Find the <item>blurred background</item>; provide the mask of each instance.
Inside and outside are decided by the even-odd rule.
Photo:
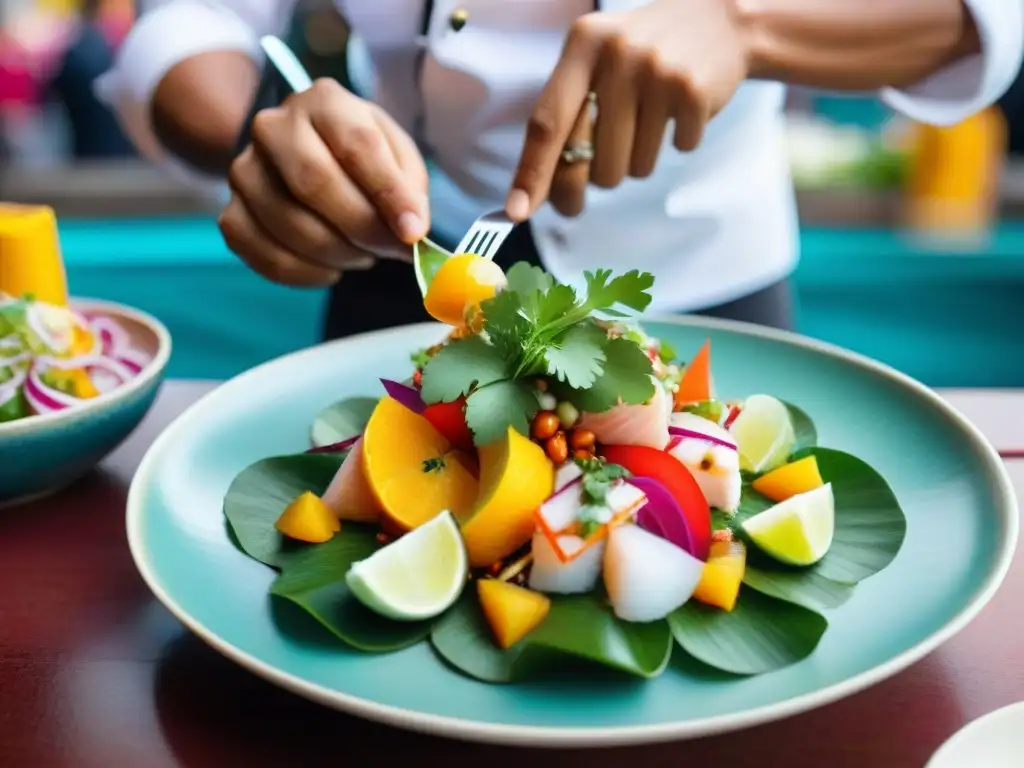
[[[1023,386],[1024,274],[1024,78],[996,108],[953,128],[940,130],[896,121],[878,101],[792,92],[788,115],[789,155],[800,203],[802,259],[797,275],[801,332],[878,358],[933,386]],[[60,219],[62,242],[73,294],[127,302],[159,316],[170,328],[176,343],[169,376],[220,379],[318,340],[324,294],[272,286],[248,271],[224,247],[214,222],[221,200],[198,193],[139,160],[108,111],[93,97],[90,82],[110,64],[137,11],[131,0],[0,0],[0,200],[54,205]],[[344,80],[347,28],[326,2],[299,3],[289,40],[314,75],[330,73]]]

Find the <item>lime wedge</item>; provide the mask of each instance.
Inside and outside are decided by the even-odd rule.
[[[834,533],[834,501],[831,483],[792,497],[746,520],[741,526],[750,540],[767,554],[780,561],[791,565],[804,566],[812,565],[823,558],[831,546]]]
[[[416,279],[422,295],[425,297],[429,286],[440,267],[452,254],[427,238],[423,239],[413,245],[413,262]]]
[[[796,440],[789,410],[782,401],[767,395],[752,395],[744,403],[740,414],[728,429],[737,442],[741,469],[758,473],[768,471],[784,464],[795,447]]]
[[[468,569],[468,559],[459,528],[451,513],[446,510],[365,559],[354,563],[346,576],[346,583],[356,597],[368,608],[388,618],[410,621],[430,618],[440,614],[455,602],[465,585]]]

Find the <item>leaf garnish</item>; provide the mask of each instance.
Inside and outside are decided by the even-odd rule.
[[[482,334],[449,343],[424,365],[421,395],[426,403],[448,402],[467,395],[466,418],[477,446],[500,437],[509,426],[529,435],[529,421],[537,411],[537,400],[532,388],[536,378],[549,377],[567,392],[566,397],[584,411],[604,411],[618,403],[646,403],[654,393],[652,360],[633,340],[609,337],[607,331],[595,322],[595,312],[622,314],[616,306],[642,312],[649,304],[653,276],[635,270],[613,278],[609,269],[585,273],[587,295],[581,299],[572,286],[557,283],[552,276],[532,265],[520,262],[508,270],[506,288],[480,305],[484,320]]]

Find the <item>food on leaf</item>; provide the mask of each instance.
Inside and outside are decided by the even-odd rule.
[[[444,261],[437,270],[427,289],[424,299],[424,305],[428,313],[440,322],[459,327],[466,325],[467,312],[478,306],[481,302],[494,296],[496,292],[506,284],[506,277],[500,266],[491,260],[474,254],[458,254]]]
[[[540,447],[513,429],[507,428],[504,438],[479,449],[480,465],[479,498],[462,526],[462,534],[465,540],[471,564],[475,567],[484,567],[511,554],[529,542],[534,530],[534,511],[550,495],[554,485],[554,468]]]
[[[669,430],[672,436],[668,452],[686,466],[696,481],[709,505],[733,514],[739,507],[742,482],[740,471],[740,462],[735,440],[725,429],[713,422],[691,413],[673,413]]]
[[[354,562],[346,575],[346,583],[358,600],[367,607],[383,616],[401,621],[423,620],[441,614],[458,599],[466,582],[468,567],[466,554],[457,523],[447,509],[364,560]]]
[[[480,579],[478,583],[478,595],[481,607],[490,627],[496,643],[500,648],[507,649],[516,644],[543,622],[550,610],[551,602],[545,595],[513,584],[493,579]]]
[[[285,509],[275,523],[275,527],[282,535],[295,540],[310,543],[322,543],[331,539],[341,528],[340,521],[319,497],[312,492],[306,491],[294,499]]]
[[[366,477],[362,438],[357,438],[322,497],[322,501],[339,519],[370,523],[378,521],[381,510],[380,505]]]
[[[742,469],[758,473],[770,471],[785,463],[795,447],[796,438],[789,410],[783,402],[769,395],[760,394],[747,397],[739,415],[728,430],[737,442],[740,455],[740,465]]]
[[[693,596],[697,601],[731,612],[736,604],[745,571],[746,559],[746,548],[742,541],[736,540],[712,541],[709,556]]]
[[[572,594],[589,592],[597,586],[602,571],[606,542],[604,537],[588,547],[580,536],[569,534],[559,535],[554,543],[547,535],[539,531],[533,535],[531,551],[532,555],[532,564],[528,583],[531,589],[546,593],[559,594]],[[565,561],[560,553],[568,553],[569,557]]]
[[[367,425],[362,441],[363,462],[367,481],[384,514],[398,530],[411,530],[438,515],[441,511],[448,510],[459,520],[465,519],[476,503],[478,484],[465,463],[459,460],[448,441],[422,415],[416,414],[386,395],[380,400]]]
[[[767,554],[781,562],[797,566],[810,566],[822,559],[827,553],[833,540],[835,512],[832,485],[828,483],[816,489],[791,497],[744,521],[742,528],[751,541]]]
[[[710,363],[710,339],[707,339],[691,362],[685,368],[674,397],[674,403],[677,410],[681,410],[686,405],[710,400],[714,397],[712,377]]]
[[[449,442],[453,447],[461,451],[469,452],[474,450],[473,435],[466,422],[465,413],[465,398],[461,397],[453,401],[436,403],[426,406],[422,414]]]
[[[621,525],[609,532],[604,560],[603,579],[615,616],[626,621],[647,622],[662,619],[689,600],[702,575],[704,563],[670,542],[635,525]]]
[[[757,478],[752,484],[752,488],[759,493],[776,502],[784,501],[793,496],[821,487],[824,483],[819,470],[816,457],[812,455],[781,466]]]
[[[715,399],[708,342],[683,372],[670,345],[621,318],[648,305],[652,277],[637,271],[614,277],[606,269],[585,274],[585,294],[528,264],[513,265],[504,285],[460,284],[442,271],[477,261],[418,247],[415,266],[424,291],[437,274],[432,306],[458,326],[442,341],[412,353],[412,385],[382,379],[386,397],[351,397],[318,414],[310,452],[260,461],[235,478],[224,504],[235,545],[255,559],[282,571],[270,592],[289,598],[353,648],[384,653],[425,640],[456,670],[484,682],[510,682],[558,664],[559,656],[586,659],[648,679],[668,669],[674,643],[699,661],[729,673],[756,674],[781,669],[812,654],[828,624],[818,610],[840,607],[857,582],[885,568],[902,545],[906,521],[886,481],[859,459],[819,445],[808,414],[769,395],[753,395],[741,404]],[[13,344],[0,333],[0,420],[32,406],[28,399],[88,393],[74,361],[52,363],[25,374],[26,386],[5,401],[4,360]],[[101,325],[63,323],[57,318],[50,335],[79,350],[108,335]],[[857,535],[832,548],[836,513]],[[310,543],[297,550],[277,530]],[[0,321],[12,315],[11,304],[0,302]],[[34,311],[33,322],[52,310]],[[457,288],[441,300],[446,284]]]
[[[672,399],[670,394],[655,381],[654,393],[648,402],[641,404],[624,403],[616,405],[605,411],[597,413],[583,412],[580,421],[580,426],[591,431],[599,443],[609,445],[637,445],[663,449],[669,442],[668,425],[672,410]]]
[[[706,558],[711,537],[711,524],[710,507],[694,477],[682,463],[668,452],[642,446],[605,446],[602,450],[603,457],[610,463],[622,466],[636,477],[648,477],[656,480],[671,493],[685,516],[692,537],[693,555],[699,559]]]

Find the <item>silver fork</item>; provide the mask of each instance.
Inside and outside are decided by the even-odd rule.
[[[492,259],[511,232],[515,224],[506,214],[503,210],[494,210],[481,215],[474,223],[455,249],[454,254],[467,253],[472,253],[488,259]]]

